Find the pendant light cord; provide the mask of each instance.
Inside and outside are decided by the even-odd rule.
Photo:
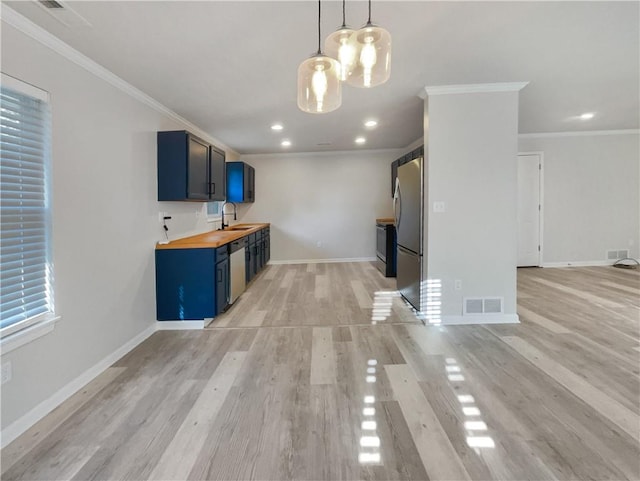
[[[367,25],[370,25],[371,23],[371,0],[369,0],[368,3],[368,8],[369,12],[368,17],[368,21]]]
[[[319,55],[322,53],[321,50],[321,0],[318,0],[318,50],[317,54]]]
[[[345,10],[345,6],[346,0],[343,0],[342,5],[342,9],[343,19],[342,28],[346,28],[346,21]]]

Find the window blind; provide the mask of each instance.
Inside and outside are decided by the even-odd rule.
[[[49,218],[48,187],[47,183],[50,146],[50,110],[47,102],[5,86],[0,86],[0,305],[0,332],[4,336],[37,322],[53,311],[51,284]]]

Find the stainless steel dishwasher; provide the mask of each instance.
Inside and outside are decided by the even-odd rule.
[[[245,289],[246,285],[245,254],[247,243],[246,237],[233,241],[230,246],[230,302],[232,305]]]

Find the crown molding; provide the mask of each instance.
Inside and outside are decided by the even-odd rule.
[[[574,131],[558,132],[536,133],[526,133],[517,135],[521,139],[550,138],[572,137],[591,136],[600,136],[623,135],[636,135],[640,134],[640,129],[624,129],[622,130],[613,130],[591,131]]]
[[[426,86],[421,90],[418,96],[425,100],[428,96],[457,94],[480,93],[511,92],[518,92],[530,82],[504,82],[502,83],[466,84],[456,85]]]
[[[0,9],[0,20],[13,27],[84,69],[158,112],[185,126],[186,129],[224,150],[239,155],[235,151],[180,115],[91,59],[9,7],[3,3]]]
[[[320,158],[324,157],[329,158],[339,156],[359,156],[381,154],[387,153],[392,156],[397,155],[405,150],[405,148],[391,148],[389,149],[374,149],[360,150],[356,149],[350,150],[335,151],[289,152],[280,152],[243,154],[240,156],[242,160],[261,159],[282,159],[294,157],[303,159],[304,158]]]

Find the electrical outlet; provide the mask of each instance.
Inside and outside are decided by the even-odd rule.
[[[9,382],[12,378],[12,369],[11,360],[1,364],[1,372],[0,376],[1,380],[0,384],[4,385],[4,384]]]
[[[461,290],[462,288],[462,281],[460,280],[455,280],[454,282],[454,286],[455,290]]]
[[[317,241],[316,246],[318,247],[322,247],[322,243],[321,241]]]

